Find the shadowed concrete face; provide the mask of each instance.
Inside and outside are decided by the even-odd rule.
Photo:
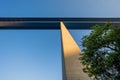
[[[62,79],[66,80],[64,79],[69,80],[90,80],[90,79],[87,74],[82,71],[83,66],[82,65],[80,62],[79,58],[81,53],[81,50],[80,49],[72,37],[69,32],[66,28],[64,24],[62,22],[60,23],[61,25],[61,30],[62,36],[62,40],[63,54],[63,60],[64,62],[63,63],[64,67],[62,68],[65,68],[63,72],[65,72],[65,75],[62,75],[65,77],[67,77]]]

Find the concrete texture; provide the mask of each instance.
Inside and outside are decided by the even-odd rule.
[[[62,41],[63,59],[64,57],[63,61],[63,65],[65,69],[63,69],[63,72],[66,74],[63,74],[63,78],[64,76],[63,80],[90,80],[90,79],[87,74],[82,71],[83,67],[83,65],[81,64],[79,59],[81,52],[80,48],[78,46],[72,37],[69,32],[66,28],[64,24],[62,22],[60,23],[61,25],[61,29]]]

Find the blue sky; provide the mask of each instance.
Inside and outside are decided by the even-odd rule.
[[[120,4],[119,6],[120,0],[0,0],[0,16],[3,17],[7,17],[5,16],[10,17],[120,17]]]
[[[60,35],[60,31],[58,30],[1,30],[0,33],[0,50],[0,80],[61,80],[61,70],[62,72],[61,65],[61,50]]]
[[[62,80],[61,55],[61,45],[60,32],[59,30],[55,31],[56,30],[0,30],[0,80]],[[0,0],[0,17],[120,17],[120,0]],[[79,41],[83,35],[87,34],[91,31],[75,30],[70,30],[71,33],[74,38],[78,44],[82,44]]]

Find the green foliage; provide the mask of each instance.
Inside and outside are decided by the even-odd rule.
[[[83,70],[84,72],[88,73],[88,75],[96,80],[119,80],[120,78],[120,27],[118,26],[114,26],[110,23],[105,23],[107,24],[103,26],[97,25],[95,25],[92,29],[91,33],[87,36],[84,36],[82,39],[82,46],[84,47],[83,52],[84,52],[81,58],[79,59],[81,59],[84,66],[85,66]]]

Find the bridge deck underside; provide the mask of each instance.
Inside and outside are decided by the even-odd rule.
[[[98,25],[103,25],[107,22],[109,22],[113,23],[114,26],[118,26],[120,23],[120,18],[0,18],[0,29],[57,29],[55,30],[60,29],[60,23],[61,21],[64,22],[64,23],[68,30],[69,29],[91,29],[91,27],[97,24]]]

